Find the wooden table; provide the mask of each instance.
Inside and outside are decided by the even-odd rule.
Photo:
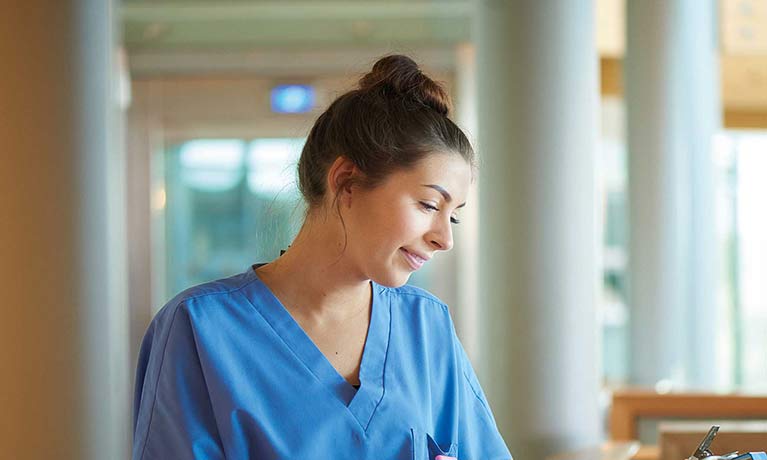
[[[642,446],[636,441],[609,441],[599,446],[591,447],[571,452],[567,452],[547,457],[546,460],[658,460],[658,446]]]
[[[618,390],[613,393],[610,417],[610,439],[616,441],[630,441],[638,438],[638,421],[642,418],[673,419],[728,419],[732,420],[767,419],[767,396],[763,395],[695,393],[676,393],[660,394],[653,391],[633,390]]]

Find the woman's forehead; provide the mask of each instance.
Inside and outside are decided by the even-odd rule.
[[[455,183],[459,184],[467,180],[471,180],[471,167],[463,158],[456,154],[433,154],[426,157],[415,165],[410,171],[414,179],[419,179],[429,181],[429,183]]]
[[[463,199],[467,193],[471,183],[472,175],[471,166],[460,156],[453,154],[432,154],[419,162],[411,168],[394,173],[390,178],[389,184],[393,187],[421,188],[425,190],[430,189],[443,195],[446,193],[457,199]]]

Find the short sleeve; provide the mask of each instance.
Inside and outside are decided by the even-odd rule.
[[[459,427],[458,458],[464,460],[508,460],[512,457],[496,425],[492,412],[475,373],[462,345],[456,335],[455,342],[456,353],[462,371],[460,391],[461,405],[459,419]]]
[[[182,306],[176,306],[173,310],[163,309],[152,323],[142,343],[137,370],[134,406],[134,436],[132,460],[156,460],[177,458],[214,460],[225,458],[221,445],[211,403],[197,351],[192,328],[188,315]]]

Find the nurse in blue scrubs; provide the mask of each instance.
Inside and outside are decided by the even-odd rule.
[[[181,293],[164,306],[149,326],[140,351],[135,394],[133,460],[204,459],[299,459],[499,460],[511,458],[481,387],[455,331],[447,306],[432,294],[406,284],[410,275],[439,253],[453,247],[452,227],[457,224],[475,173],[475,155],[466,137],[448,117],[450,102],[444,89],[424,74],[410,58],[394,55],[380,59],[354,90],[342,95],[317,119],[306,142],[298,167],[301,192],[309,205],[304,225],[288,250],[269,264],[258,264],[233,277],[196,286]]]

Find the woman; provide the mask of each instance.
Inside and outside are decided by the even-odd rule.
[[[298,164],[300,188],[308,206],[305,222],[289,249],[272,263],[255,265],[241,275],[191,288],[167,303],[150,325],[140,352],[135,399],[134,460],[177,459],[471,459],[510,459],[510,455],[496,427],[490,408],[456,334],[446,305],[424,290],[405,285],[409,277],[435,254],[453,247],[452,231],[474,175],[475,154],[464,134],[448,117],[449,98],[441,87],[420,72],[415,62],[404,56],[387,56],[378,61],[356,89],[339,97],[317,120],[310,133]]]

